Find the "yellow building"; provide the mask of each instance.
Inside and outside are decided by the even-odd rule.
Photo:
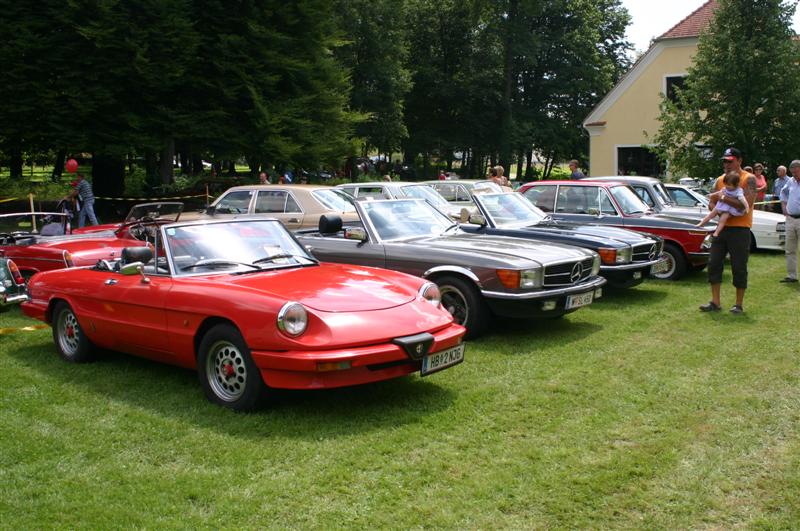
[[[710,0],[655,40],[647,51],[611,91],[592,111],[582,124],[590,135],[590,176],[629,175],[663,176],[666,170],[646,147],[661,126],[658,120],[662,95],[673,96],[674,87],[680,87],[696,52],[699,36],[708,26],[717,7],[717,0]]]

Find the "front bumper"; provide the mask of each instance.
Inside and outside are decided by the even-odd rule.
[[[380,381],[403,376],[420,370],[422,361],[411,359],[399,345],[387,342],[381,344],[359,347],[319,351],[274,351],[252,350],[251,355],[265,382],[270,387],[288,389],[317,389],[341,387]],[[428,354],[433,354],[460,344],[466,331],[461,325],[453,324],[433,334],[434,340]],[[348,368],[340,370],[318,370],[320,364],[346,364]]]
[[[601,287],[607,283],[606,279],[598,275],[577,285],[562,288],[544,289],[532,292],[520,293],[511,293],[487,291],[481,291],[493,314],[501,316],[515,318],[544,317],[556,317],[574,311],[580,308],[566,308],[567,299],[571,295],[577,295],[595,292],[595,298],[599,298],[602,293]]]
[[[696,267],[700,266],[704,266],[708,264],[710,253],[708,252],[693,252],[688,254],[688,259],[691,265]]]
[[[9,306],[13,304],[17,304],[22,303],[28,300],[27,293],[24,291],[18,294],[12,294],[4,289],[0,294],[0,306]]]

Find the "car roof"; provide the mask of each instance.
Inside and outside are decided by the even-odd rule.
[[[323,189],[333,189],[334,187],[325,185],[303,184],[268,184],[264,185],[256,184],[251,185],[241,185],[228,188],[222,193],[226,193],[230,191],[245,190],[304,190],[311,191]]]
[[[371,181],[369,182],[343,183],[338,185],[334,188],[352,187],[361,186],[395,186],[418,185],[423,185],[427,186],[429,184],[425,182],[394,181]]]
[[[629,182],[661,182],[661,180],[655,177],[647,176],[600,176],[596,177],[590,177],[585,180],[601,180],[606,181]]]
[[[593,181],[589,179],[581,179],[579,180],[554,180],[534,181],[523,184],[523,187],[531,187],[541,185],[551,185],[566,184],[582,186],[597,186],[608,187],[614,185],[620,185],[627,186],[627,183],[616,181]]]

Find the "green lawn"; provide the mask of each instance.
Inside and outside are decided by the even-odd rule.
[[[208,527],[213,528],[589,528],[793,528],[800,522],[800,363],[795,317],[800,306],[800,289],[776,282],[785,275],[781,254],[757,254],[750,260],[751,282],[743,316],[699,314],[696,306],[709,300],[704,272],[678,282],[651,282],[625,293],[610,294],[600,302],[555,322],[499,324],[494,333],[468,345],[465,364],[421,380],[418,376],[354,389],[283,393],[272,407],[254,415],[238,415],[206,402],[193,373],[114,353],[93,365],[68,365],[56,357],[49,329],[0,335],[0,528]],[[0,315],[0,328],[35,324],[14,310]],[[727,309],[733,301],[727,273],[722,298]]]

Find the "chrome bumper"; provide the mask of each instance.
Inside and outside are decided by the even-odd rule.
[[[607,281],[605,278],[598,276],[591,280],[586,281],[580,284],[563,288],[547,289],[524,293],[514,293],[487,291],[481,290],[482,295],[488,298],[515,300],[532,300],[549,298],[576,293],[580,293],[589,291],[605,285]]]

